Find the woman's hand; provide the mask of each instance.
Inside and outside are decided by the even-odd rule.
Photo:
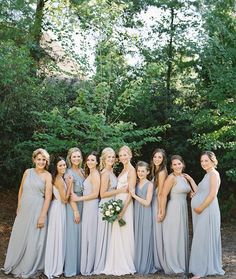
[[[189,195],[191,199],[192,198],[193,198],[196,193],[192,191],[191,191]]]
[[[80,197],[78,197],[75,193],[71,193],[70,198],[71,201],[76,202],[80,201]]]
[[[200,214],[202,213],[203,209],[200,207],[196,207],[198,208],[194,208],[195,213]]]
[[[189,175],[185,173],[183,173],[184,178],[188,181],[190,182],[193,181],[193,178]]]
[[[16,210],[16,215],[18,215],[20,210],[20,206],[18,206]]]
[[[120,188],[119,189],[119,193],[128,193],[128,185],[126,185]]]
[[[164,220],[165,214],[163,212],[159,212],[157,216],[157,222],[162,222]]]
[[[70,186],[72,185],[73,181],[73,176],[71,175],[67,175],[66,178],[66,184]]]
[[[77,224],[81,223],[80,222],[80,214],[78,210],[74,210],[76,211],[73,211],[74,215],[74,222]]]
[[[45,223],[45,217],[40,216],[37,223],[37,228],[41,229],[42,228],[44,227]]]
[[[123,215],[124,215],[124,211],[123,210],[119,213],[118,218],[118,220],[122,219]]]
[[[130,193],[132,197],[135,195],[135,188],[134,190],[133,188],[129,190]]]

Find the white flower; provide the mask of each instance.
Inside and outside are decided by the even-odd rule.
[[[110,211],[108,209],[105,213],[106,216],[110,216]]]
[[[119,212],[121,208],[118,206],[116,206],[116,211]]]
[[[108,205],[108,209],[112,209],[114,207],[112,205]]]

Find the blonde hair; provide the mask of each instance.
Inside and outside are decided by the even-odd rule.
[[[81,161],[79,165],[80,168],[82,165],[83,160],[82,153],[80,149],[76,147],[71,148],[69,149],[67,154],[66,161],[68,168],[71,168],[72,166],[71,161],[71,157],[73,153],[78,152],[81,154]]]
[[[100,157],[100,164],[99,166],[100,170],[104,169],[105,167],[105,161],[107,156],[111,153],[113,153],[116,157],[116,155],[115,151],[111,148],[109,147],[107,147],[103,149]]]
[[[45,169],[48,169],[50,162],[50,156],[48,152],[45,149],[41,148],[37,148],[39,149],[34,150],[32,156],[32,162],[34,163],[35,158],[40,154],[46,159],[46,164]]]
[[[126,145],[125,145],[120,148],[118,153],[119,153],[124,150],[126,152],[127,152],[130,157],[132,157],[132,152],[130,148]]]
[[[211,162],[213,162],[215,168],[217,167],[218,161],[214,152],[210,151],[204,151],[201,153],[201,157],[204,155],[208,156],[208,158],[209,158]]]

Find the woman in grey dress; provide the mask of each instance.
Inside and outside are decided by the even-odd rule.
[[[144,274],[155,273],[156,269],[154,268],[153,255],[153,240],[152,217],[152,211],[151,204],[153,193],[153,183],[147,179],[147,177],[150,171],[149,165],[145,162],[139,161],[136,166],[136,168],[138,179],[138,183],[135,191],[134,189],[130,191],[132,196],[135,200],[134,205],[134,253],[134,261],[136,272],[140,274]]]
[[[52,193],[52,180],[51,175],[47,170],[49,163],[49,155],[46,150],[40,148],[34,151],[32,158],[35,168],[27,169],[24,173],[20,187],[18,197],[17,215],[13,227],[10,239],[3,271],[7,274],[11,273],[16,277],[29,278],[33,276],[38,272],[44,270],[44,264],[47,224],[47,214],[51,199]]]
[[[97,228],[98,212],[98,198],[100,187],[100,174],[96,167],[99,163],[99,158],[97,152],[91,152],[88,156],[86,160],[85,167],[85,172],[86,178],[84,182],[84,187],[83,196],[78,196],[73,192],[71,196],[72,201],[83,201],[82,226],[82,232],[81,255],[81,275],[90,275],[93,273],[94,267],[96,247]]]
[[[103,150],[100,158],[101,180],[101,184],[100,195],[101,199],[99,205],[101,205],[111,199],[115,197],[115,195],[119,193],[123,193],[127,192],[127,187],[119,188],[121,189],[116,189],[117,185],[117,178],[113,172],[113,165],[115,164],[116,156],[115,152],[112,148],[108,147]],[[100,274],[103,272],[105,265],[107,253],[107,249],[109,246],[109,244],[111,233],[112,224],[106,221],[102,220],[102,214],[99,210],[98,217],[98,225],[96,247],[96,252],[94,270],[93,274]]]
[[[168,174],[166,166],[167,160],[165,151],[162,149],[156,148],[152,154],[151,167],[151,175],[154,186],[154,192],[152,202],[153,229],[153,243],[154,247],[153,251],[154,255],[154,266],[157,272],[163,270],[164,263],[163,244],[163,233],[162,222],[158,222],[158,213],[160,210],[160,200],[161,194],[165,180]]]
[[[206,172],[203,180],[199,183],[197,192],[192,199],[191,205],[192,209],[193,225],[193,237],[190,258],[189,272],[195,275],[191,278],[197,279],[209,275],[223,275],[222,262],[220,222],[220,213],[217,195],[220,185],[220,178],[219,174],[215,169],[218,163],[215,154],[210,151],[204,151],[201,156],[201,166]],[[188,176],[189,182],[194,180]]]
[[[64,267],[64,275],[67,277],[71,277],[80,274],[81,250],[81,236],[82,232],[81,228],[82,202],[76,202],[70,201],[66,206],[66,251]],[[83,187],[84,175],[81,167],[83,159],[82,154],[79,148],[76,147],[69,149],[66,160],[68,165],[67,176],[73,176],[73,183],[72,192],[79,196],[83,195]]]
[[[171,158],[171,168],[173,171],[167,178],[164,185],[163,190],[161,194],[161,211],[159,214],[159,220],[162,221],[163,219],[163,235],[164,257],[165,265],[163,266],[165,274],[184,274],[188,272],[189,245],[188,222],[188,216],[186,196],[191,190],[191,188],[187,181],[182,172],[185,166],[184,162],[181,156],[177,155],[173,155]],[[170,199],[168,203],[166,207],[167,200],[167,196],[170,192]]]

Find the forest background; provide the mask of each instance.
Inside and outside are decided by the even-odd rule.
[[[200,152],[205,149],[214,151],[219,161],[218,169],[222,178],[222,185],[219,195],[221,201],[221,211],[225,219],[232,217],[235,210],[236,163],[236,107],[235,103],[236,89],[236,21],[235,1],[231,0],[146,0],[127,1],[115,0],[56,0],[0,0],[0,126],[1,144],[0,148],[1,190],[18,189],[23,170],[31,165],[31,154],[34,149],[42,147],[54,156],[59,155],[65,156],[70,147],[79,146],[85,155],[92,150],[101,151],[103,147],[111,146],[116,150],[123,144],[129,145],[134,152],[133,163],[140,159],[149,161],[153,150],[158,147],[166,149],[169,159],[172,154],[181,154],[186,162],[186,170],[198,183],[203,175],[199,162]],[[151,8],[152,13],[151,24],[146,20]],[[60,46],[60,53],[55,53],[54,48],[55,44]],[[50,35],[46,41],[45,34]]]

